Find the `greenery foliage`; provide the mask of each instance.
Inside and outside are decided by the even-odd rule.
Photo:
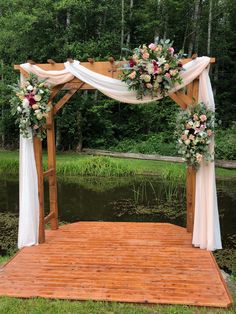
[[[17,241],[18,222],[18,218],[14,215],[9,213],[0,213],[0,255],[10,255],[14,253],[17,249],[16,245]]]
[[[45,130],[46,119],[51,108],[48,104],[49,99],[50,95],[50,90],[48,84],[43,80],[40,81],[36,75],[30,73],[29,77],[25,81],[11,86],[13,93],[13,95],[10,101],[12,106],[11,113],[15,116],[16,122],[19,126],[20,132],[23,136],[23,137],[28,138],[32,137],[30,128],[32,129],[32,133],[41,139],[46,138],[46,128]]]
[[[192,166],[196,169],[198,169],[202,161],[203,160],[208,161],[212,161],[214,158],[214,152],[210,145],[214,132],[215,120],[215,116],[213,111],[206,108],[206,105],[203,103],[196,104],[198,105],[189,106],[187,110],[181,110],[177,117],[176,126],[176,134],[178,142],[179,151],[178,152],[187,163],[188,165]]]
[[[124,164],[117,163],[112,159],[108,157],[99,157],[93,156],[95,157],[84,158],[79,161],[75,162],[71,161],[69,163],[65,163],[61,164],[59,169],[58,174],[78,175],[87,176],[99,176],[103,177],[112,176],[129,176],[134,174],[133,170]]]

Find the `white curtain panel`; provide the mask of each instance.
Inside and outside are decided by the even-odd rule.
[[[20,156],[19,179],[20,184],[19,199],[19,217],[18,240],[18,248],[38,244],[39,215],[38,185],[38,181],[35,160],[34,156],[33,141],[32,139],[24,138],[21,134],[20,139]]]
[[[195,220],[193,236],[193,245],[208,250],[221,249],[221,241],[216,191],[215,184],[215,180],[214,163],[202,164],[197,174],[196,181],[196,193]],[[135,104],[148,103],[161,98],[161,96],[154,98],[145,96],[143,99],[137,99],[135,91],[129,91],[126,83],[119,80],[102,75],[88,69],[81,65],[79,61],[74,61],[73,63],[65,62],[65,69],[60,71],[47,71],[43,70],[37,66],[26,63],[20,66],[26,71],[34,73],[41,78],[47,78],[48,82],[54,85],[62,84],[69,81],[75,77],[97,89],[109,97],[121,102]],[[182,75],[183,83],[174,87],[169,93],[175,92],[190,83],[199,76],[199,100],[205,102],[208,106],[214,110],[214,100],[208,72],[208,68],[210,61],[210,57],[200,57],[184,65]]]

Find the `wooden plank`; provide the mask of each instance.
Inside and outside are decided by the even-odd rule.
[[[0,271],[0,295],[23,297],[33,297],[56,298],[78,300],[92,300],[167,304],[183,304],[217,307],[229,307],[232,303],[232,299],[219,273],[218,268],[211,253],[191,246],[191,236],[185,229],[178,226],[163,223],[89,222],[80,222],[63,226],[57,231],[47,230],[47,242],[43,245],[25,248]]]
[[[38,188],[39,208],[39,243],[44,243],[45,241],[44,219],[44,192],[43,173],[42,154],[42,143],[40,139],[38,137],[34,136],[33,143],[34,141],[34,151],[38,180]]]

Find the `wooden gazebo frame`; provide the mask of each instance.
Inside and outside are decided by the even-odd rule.
[[[53,87],[50,99],[50,104],[51,104],[56,95],[62,90],[67,91],[53,107],[49,114],[46,125],[47,131],[47,138],[48,170],[43,172],[42,153],[42,144],[41,140],[34,136],[34,149],[38,178],[38,183],[39,205],[40,212],[39,229],[39,243],[45,242],[45,224],[50,223],[52,231],[58,229],[58,205],[57,190],[56,167],[55,129],[54,126],[54,117],[57,113],[78,90],[94,90],[94,88],[74,77],[70,82]],[[187,232],[193,232],[195,197],[195,188],[196,174],[193,168],[187,167],[186,185],[187,211]],[[198,101],[199,79],[197,78],[188,85],[185,90],[176,92],[169,95],[178,105],[184,109],[186,109],[188,105]],[[118,66],[112,59],[107,62],[94,62],[92,59],[88,62],[83,62],[80,64],[93,71],[110,77],[117,78],[119,74]],[[49,213],[45,218],[44,203],[44,178],[48,176],[49,188],[49,197],[50,209]],[[64,63],[56,63],[52,60],[48,60],[49,64],[34,64],[45,70],[56,70],[56,71],[64,69]],[[27,77],[28,73],[22,69],[19,65],[15,65],[14,69],[19,70],[23,76]],[[183,59],[182,64],[187,63],[193,59]],[[215,62],[215,58],[211,58],[211,63]]]

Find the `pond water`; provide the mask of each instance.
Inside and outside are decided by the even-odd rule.
[[[185,200],[185,185],[174,180],[168,181],[164,181],[160,178],[156,176],[136,177],[125,178],[110,178],[76,177],[58,178],[59,217],[61,222],[92,221],[145,221],[168,222],[182,226],[185,226],[186,217]],[[221,228],[224,250],[216,251],[216,256],[219,263],[225,270],[236,273],[236,180],[226,180],[217,180],[217,187],[220,216]],[[18,179],[6,176],[0,179],[0,212],[5,212],[18,214]],[[48,192],[47,183],[45,183],[45,205],[46,213],[48,210]]]

